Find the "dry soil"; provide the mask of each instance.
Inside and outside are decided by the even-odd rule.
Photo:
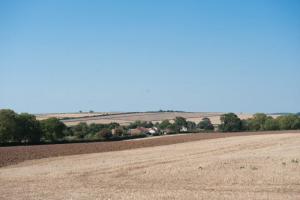
[[[284,134],[273,134],[223,138],[182,143],[178,144],[119,151],[48,158],[26,161],[18,164],[0,168],[0,199],[118,199],[135,199],[139,200],[148,199],[244,199],[270,199],[274,200],[300,199],[300,134],[288,133]]]

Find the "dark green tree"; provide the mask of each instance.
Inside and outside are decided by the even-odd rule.
[[[209,118],[204,118],[197,124],[199,125],[197,125],[199,129],[206,130],[214,130],[214,127]]]
[[[89,126],[86,124],[88,123],[82,122],[72,127],[73,135],[80,139],[84,138],[88,133],[89,135]]]
[[[250,130],[249,125],[250,120],[248,119],[245,119],[241,120],[241,131],[249,131]]]
[[[147,121],[144,127],[147,128],[151,128],[155,125],[150,121],[148,123]]]
[[[93,123],[89,125],[89,133],[94,134],[98,133],[102,128],[103,128],[105,127],[101,124],[97,124]]]
[[[21,113],[21,114],[17,116],[18,129],[15,141],[21,142],[23,139],[25,142],[34,143],[39,143],[43,134],[39,121],[37,121],[35,116],[27,113]]]
[[[241,131],[242,129],[242,123],[240,119],[236,114],[232,113],[229,113],[225,114],[220,117],[221,123],[219,127],[219,130],[223,132],[234,132]]]
[[[153,127],[153,123],[151,122],[137,120],[137,121],[134,122],[129,124],[128,127],[130,129],[134,129],[140,127],[150,128]]]
[[[169,133],[179,133],[180,129],[180,127],[178,127],[174,122],[172,125],[172,123],[168,125],[167,129],[171,130],[170,131]]]
[[[187,127],[188,131],[192,132],[196,130],[197,126],[197,124],[196,123],[191,121],[187,121]]]
[[[166,129],[167,127],[171,125],[170,121],[168,120],[164,120],[159,124],[159,128],[162,130]]]
[[[264,123],[263,130],[279,130],[280,128],[278,121],[278,120],[271,118],[273,117],[268,117],[265,121]]]
[[[0,112],[0,143],[4,143],[11,142],[14,138],[17,132],[18,132],[17,115],[14,111],[7,109],[1,109]]]
[[[119,123],[113,122],[109,124],[108,127],[109,129],[113,129],[118,127],[121,125]]]
[[[41,121],[41,126],[46,140],[52,141],[56,141],[64,138],[64,132],[66,129],[66,128],[65,124],[58,119],[56,118],[49,118]]]
[[[300,129],[300,120],[298,116],[297,115],[289,114],[290,115],[283,116],[279,116],[276,120],[278,121],[280,129],[283,130],[291,130]]]
[[[187,127],[187,122],[185,118],[183,117],[176,117],[174,121],[174,124],[179,127],[181,128],[182,127]]]
[[[248,120],[248,122],[249,130],[253,131],[257,131],[261,130],[260,131],[264,130],[264,126],[265,122],[267,119],[267,115],[263,113],[258,113],[254,114],[252,118]]]
[[[138,127],[142,127],[141,126],[143,122],[139,120],[137,120],[133,122],[128,125],[129,130],[130,129],[134,129]]]

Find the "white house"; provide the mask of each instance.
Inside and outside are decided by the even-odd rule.
[[[182,126],[180,130],[180,132],[188,132],[188,131],[187,127]]]

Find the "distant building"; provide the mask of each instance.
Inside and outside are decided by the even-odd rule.
[[[183,126],[182,126],[180,130],[180,132],[188,132],[188,128]]]
[[[149,128],[141,127],[140,127],[133,129],[129,129],[128,134],[131,135],[147,134],[150,135],[159,135],[159,131],[157,127]]]
[[[149,134],[152,135],[158,135],[159,133],[159,131],[157,127],[152,127],[154,128],[149,128],[148,131]]]

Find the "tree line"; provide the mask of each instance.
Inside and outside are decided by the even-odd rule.
[[[139,134],[133,136],[129,134],[129,129],[136,129],[141,127],[146,128],[157,128],[157,134],[174,134],[184,132],[194,133],[218,131],[223,132],[254,131],[281,130],[289,130],[300,129],[300,115],[286,115],[273,118],[263,113],[256,113],[251,119],[241,120],[235,113],[228,113],[220,116],[221,124],[215,127],[211,122],[209,118],[204,118],[198,123],[189,121],[182,117],[176,117],[172,122],[169,120],[164,120],[156,123],[143,121],[135,121],[126,126],[122,126],[118,123],[102,124],[94,124],[80,123],[74,126],[69,127],[67,126],[57,118],[50,118],[43,120],[37,120],[34,114],[23,113],[19,114],[10,109],[2,109],[0,112],[0,144],[20,144],[49,143],[65,141],[110,140],[117,140],[140,137],[145,137],[145,134]]]
[[[218,128],[219,128],[219,131],[226,132],[250,131],[263,131],[286,130],[295,130],[300,129],[300,116],[297,114],[289,114],[281,116],[274,118],[263,113],[258,113],[254,114],[252,118],[241,120],[236,114],[232,113],[229,113],[222,115],[220,119],[221,123]]]

